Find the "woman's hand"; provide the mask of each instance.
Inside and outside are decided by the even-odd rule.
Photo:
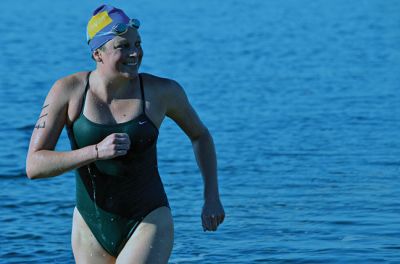
[[[124,133],[114,133],[105,138],[101,142],[97,144],[97,157],[100,161],[101,160],[111,159],[115,157],[120,156],[126,155],[130,147],[130,140],[128,134]]]
[[[216,231],[219,225],[223,222],[225,217],[225,213],[222,205],[219,199],[214,199],[216,200],[206,200],[203,206],[201,218],[202,218],[202,222],[203,230],[206,231]]]

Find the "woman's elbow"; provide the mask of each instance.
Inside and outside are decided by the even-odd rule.
[[[207,138],[211,137],[211,135],[206,127],[205,126],[202,130],[197,133],[193,134],[190,136],[190,140],[193,142],[197,142],[205,138]]]
[[[35,163],[30,155],[28,155],[26,162],[26,174],[28,178],[32,180],[35,179],[40,178],[40,176],[37,169],[36,168]]]
[[[38,177],[38,176],[35,172],[35,171],[32,167],[32,165],[29,165],[28,161],[26,164],[26,174],[29,179],[34,180],[32,179],[37,179]]]
[[[36,178],[35,175],[34,175],[29,167],[26,167],[26,172],[27,178],[32,180]]]

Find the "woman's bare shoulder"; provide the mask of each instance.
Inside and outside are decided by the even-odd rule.
[[[78,72],[61,78],[57,80],[53,86],[53,88],[57,89],[62,90],[63,93],[72,94],[73,94],[82,90],[82,87],[86,86],[87,78],[89,72]]]
[[[79,72],[61,78],[55,81],[55,82],[48,92],[46,101],[50,101],[57,104],[62,105],[68,105],[72,102],[77,100],[82,94],[84,90],[86,83],[88,72]]]
[[[173,95],[178,93],[183,90],[182,89],[178,82],[172,79],[161,77],[147,73],[141,73],[141,75],[145,83],[147,83],[150,88],[159,94],[164,95]]]

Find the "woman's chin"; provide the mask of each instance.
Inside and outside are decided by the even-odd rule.
[[[126,78],[133,79],[137,77],[138,75],[138,71],[137,69],[133,71],[120,71],[120,75]]]
[[[138,74],[138,69],[137,65],[131,66],[125,66],[125,65],[119,69],[120,74],[123,76],[127,78],[136,78]]]

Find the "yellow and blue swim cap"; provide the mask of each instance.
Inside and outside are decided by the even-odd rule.
[[[109,5],[102,5],[95,9],[91,18],[88,23],[87,28],[87,41],[90,48],[92,52],[99,48],[106,43],[118,35],[125,33],[129,27],[139,28],[140,22],[136,19],[130,19],[122,10]]]

